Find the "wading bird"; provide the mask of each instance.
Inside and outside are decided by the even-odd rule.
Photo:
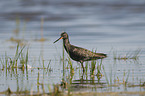
[[[86,49],[72,45],[71,45],[69,41],[69,37],[67,33],[66,32],[62,32],[64,33],[61,33],[61,37],[55,41],[53,42],[55,43],[60,40],[63,39],[63,45],[67,53],[69,54],[70,58],[76,61],[80,62],[83,69],[83,73],[85,70],[83,64],[84,61],[88,61],[93,60],[102,59],[108,56],[106,55],[108,54],[100,53],[95,53]]]

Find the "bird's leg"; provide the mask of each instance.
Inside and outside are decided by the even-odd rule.
[[[83,61],[80,61],[83,71],[84,74],[85,70],[85,69],[83,65]]]

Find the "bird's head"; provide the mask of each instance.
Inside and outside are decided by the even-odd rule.
[[[62,32],[64,33],[61,33],[61,37],[55,41],[53,42],[55,43],[60,40],[63,39],[68,39],[68,34],[66,32]]]

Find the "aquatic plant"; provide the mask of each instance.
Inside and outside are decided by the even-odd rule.
[[[6,73],[7,73],[7,69],[13,70],[18,68],[23,70],[24,72],[25,68],[27,71],[28,68],[35,69],[35,68],[38,69],[47,69],[47,73],[48,72],[52,71],[52,68],[50,66],[51,60],[49,60],[47,67],[43,66],[46,64],[44,64],[44,60],[42,57],[42,67],[30,67],[32,66],[28,65],[29,53],[29,49],[28,47],[26,53],[24,52],[24,48],[27,46],[25,45],[21,47],[20,46],[18,42],[14,56],[10,57],[6,55],[8,54],[5,52],[5,56],[1,58],[0,57],[0,61],[2,66],[1,70],[2,68],[3,70],[6,69]],[[41,59],[39,60],[40,62],[41,64]]]
[[[88,71],[89,67],[88,69],[89,62],[85,62],[85,70],[86,78],[87,78]]]
[[[44,38],[43,31],[44,19],[42,16],[41,21],[41,26],[40,24],[41,28],[41,32],[40,30],[41,34],[41,38],[39,39],[35,39],[35,41],[38,41],[43,42],[47,40],[48,39]]]
[[[10,58],[12,57],[9,57],[10,61],[9,69],[10,68],[17,68],[18,67],[17,63],[19,59],[20,59],[20,64],[21,62],[24,66],[24,61],[25,61],[22,54],[24,53],[22,53],[24,48],[26,47],[24,45],[19,51],[19,47],[20,47],[18,42],[16,49],[16,51],[14,57]],[[22,58],[20,58],[20,57],[21,57]],[[23,62],[22,63],[22,61],[23,61]]]
[[[90,74],[92,78],[94,75],[94,74],[96,67],[96,61],[94,60],[91,61]],[[97,68],[97,70],[98,70],[98,69]]]
[[[117,52],[113,52],[114,56],[114,60],[129,60],[127,59],[138,60],[139,59],[139,55],[141,51],[141,49],[137,49],[137,50],[130,52],[132,51],[127,52],[125,55],[125,56],[118,55],[117,57]]]
[[[15,28],[13,32],[16,34],[17,37],[20,31],[20,18],[17,17],[16,20],[16,30]]]
[[[108,85],[110,84],[106,73],[105,70],[104,66],[102,65],[103,70],[105,77],[106,81]]]

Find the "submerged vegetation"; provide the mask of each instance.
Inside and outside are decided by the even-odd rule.
[[[6,91],[0,92],[0,94],[12,95],[10,94],[19,95],[32,95],[30,96],[37,95],[56,96],[73,96],[78,95],[83,96],[88,94],[88,92],[77,92],[74,90],[79,89],[96,90],[95,92],[89,92],[89,95],[98,95],[96,94],[103,95],[107,95],[112,96],[114,93],[110,92],[103,92],[103,93],[96,91],[98,90],[97,89],[118,87],[122,85],[125,87],[144,87],[144,83],[141,83],[137,85],[130,84],[128,81],[130,75],[130,71],[128,71],[128,73],[125,72],[124,71],[122,80],[120,80],[118,76],[116,76],[114,77],[118,79],[117,80],[115,79],[113,80],[112,78],[113,74],[110,70],[109,79],[107,73],[101,59],[100,63],[99,61],[91,61],[90,64],[87,61],[86,63],[85,70],[86,68],[85,74],[81,74],[80,78],[79,80],[75,79],[73,79],[75,72],[75,70],[80,69],[81,71],[81,65],[79,68],[75,68],[72,63],[73,63],[69,57],[68,56],[66,60],[64,55],[63,58],[62,62],[63,64],[67,64],[67,68],[62,69],[64,73],[63,74],[64,76],[61,81],[60,84],[53,84],[53,86],[46,84],[40,82],[40,76],[39,69],[41,68],[38,68],[37,83],[37,87],[38,91],[36,93],[32,88],[29,90],[23,90],[25,91],[18,90],[15,92],[13,92],[9,87]],[[26,66],[27,66],[28,62],[29,54],[28,48],[27,47],[26,54],[25,56],[24,54],[24,50],[26,47],[27,46],[23,46],[21,49],[18,43],[16,50],[16,52],[13,58],[11,58],[11,59],[12,65],[11,65],[10,64],[6,66],[11,66],[10,68],[10,69],[17,68],[16,66],[21,63],[22,64]],[[129,94],[127,95],[134,94],[144,94],[144,92],[139,92],[141,93],[136,92],[132,93],[127,92],[129,93],[122,92],[125,94]],[[6,54],[5,58],[6,57],[5,62],[9,63],[9,58]],[[101,78],[105,78],[106,81],[105,82],[101,80]],[[115,94],[121,94],[123,93],[117,92],[116,91]],[[8,68],[8,67],[4,66],[3,67],[4,69]],[[66,73],[64,72],[66,70],[69,70],[67,71],[66,72]],[[23,67],[22,69],[24,70],[25,68]],[[47,86],[47,90],[46,87],[43,86]],[[49,63],[50,64],[51,60]],[[44,66],[43,68],[45,69]],[[46,67],[49,68],[51,67]],[[4,61],[3,64],[4,65]],[[67,73],[68,72],[68,74],[66,74]],[[48,91],[49,89],[49,93]],[[27,67],[26,68],[27,70]],[[43,91],[40,91],[41,90]]]
[[[67,96],[77,94],[74,90],[78,89],[85,89],[85,88],[89,89],[96,90],[99,88],[107,88],[118,87],[122,85],[125,87],[144,87],[144,82],[141,81],[139,85],[130,84],[130,82],[128,82],[130,75],[130,71],[122,73],[123,74],[123,78],[119,78],[119,76],[115,75],[114,74],[114,79],[112,78],[113,76],[113,71],[112,67],[110,71],[109,72],[109,76],[108,74],[105,67],[104,68],[103,60],[99,61],[93,60],[90,62],[86,62],[85,65],[85,73],[82,73],[81,68],[81,66],[77,67],[73,65],[73,62],[68,55],[66,59],[65,57],[64,48],[63,51],[63,55],[60,62],[61,63],[63,64],[63,74],[62,81],[60,81],[60,84],[53,84],[53,86],[40,81],[40,75],[39,70],[44,70],[44,71],[47,75],[53,69],[50,67],[51,63],[51,59],[49,62],[47,66],[48,67],[45,67],[44,60],[43,56],[39,56],[39,64],[40,62],[42,66],[40,67],[33,67],[29,65],[29,46],[28,49],[26,45],[22,46],[19,45],[19,42],[16,47],[15,53],[14,56],[8,56],[6,52],[2,58],[0,58],[1,65],[1,70],[6,71],[6,74],[8,70],[9,71],[13,72],[18,70],[19,69],[23,70],[21,71],[26,71],[27,74],[29,69],[33,70],[36,69],[38,70],[37,79],[37,92],[33,91],[33,88],[29,89],[28,91],[27,87],[25,91],[19,90],[18,90],[15,92],[14,92],[9,88],[5,91],[4,92],[0,92],[0,94],[10,94],[33,95],[40,95],[57,96],[55,95]],[[80,76],[80,79],[74,79],[74,77],[76,70],[80,70],[79,72]],[[135,54],[137,55],[127,55],[127,56],[139,58],[138,56],[139,56],[140,51],[135,51]],[[105,81],[100,80],[105,77]],[[95,94],[99,94],[101,93],[97,93]],[[50,91],[49,92],[49,93],[46,92]],[[133,59],[136,60],[138,59]],[[46,88],[47,85],[47,90]],[[84,93],[79,93],[82,94]]]
[[[117,54],[117,52],[114,52],[114,60],[129,60],[127,59],[138,60],[139,58],[139,54],[140,56],[141,49],[138,49],[132,52],[128,52],[123,56]]]
[[[14,42],[18,45],[13,48],[16,48],[14,55],[9,55],[8,52],[4,52],[6,53],[0,57],[0,64],[1,68],[0,69],[1,73],[0,76],[4,74],[7,74],[6,79],[10,73],[11,78],[14,76],[16,80],[16,84],[17,88],[16,92],[12,90],[9,85],[6,91],[0,92],[0,94],[11,95],[32,95],[65,96],[73,96],[78,95],[82,96],[89,95],[106,95],[123,94],[121,93],[111,92],[113,88],[117,90],[118,89],[122,86],[123,86],[124,90],[129,87],[137,87],[144,88],[145,86],[144,78],[142,79],[138,79],[138,83],[130,82],[130,78],[131,78],[135,79],[132,77],[136,74],[133,69],[131,71],[130,69],[126,70],[120,71],[120,69],[115,69],[116,64],[112,65],[114,66],[109,65],[109,60],[104,63],[103,60],[99,61],[93,60],[89,62],[85,62],[85,73],[83,73],[80,64],[74,65],[77,63],[75,63],[71,60],[69,56],[65,56],[65,54],[64,47],[62,52],[63,56],[57,61],[58,60],[45,60],[43,56],[43,54],[40,54],[39,58],[33,62],[30,57],[31,53],[29,50],[29,46],[26,45],[27,40],[17,38],[11,37],[9,41]],[[113,53],[113,57],[110,58],[113,60],[139,60],[140,52],[141,54],[141,49],[136,49],[138,50],[127,52],[125,55],[119,54],[116,52]],[[42,42],[48,40],[44,38],[43,34],[43,30],[44,18],[42,18],[40,28],[41,26],[41,38],[33,40],[36,41],[40,41]],[[20,25],[20,21],[17,17],[16,22],[16,29],[14,29],[14,32],[16,36],[18,36],[21,30]],[[145,94],[145,92],[136,93],[138,92],[128,93],[124,92],[124,94],[138,94],[140,95]],[[30,84],[30,86],[25,85],[19,86],[23,83],[19,82],[27,80],[28,85]],[[60,64],[55,64],[58,66],[62,66],[62,68],[57,69],[53,69],[55,68],[54,63],[57,63],[60,62]],[[23,31],[27,30],[26,29],[25,22],[24,24]],[[56,82],[52,81],[55,80],[50,77],[56,78],[57,76],[57,80]],[[84,90],[91,90],[88,92],[84,92]],[[101,92],[103,89],[108,91],[102,92],[104,93]],[[39,67],[34,66],[39,63]],[[22,73],[21,74],[18,70],[20,69]],[[57,72],[60,72],[59,77]],[[62,79],[59,81],[58,77]],[[33,74],[34,71],[37,74]],[[19,79],[21,75],[22,75],[21,79]],[[37,76],[30,77],[34,75],[36,75]],[[35,83],[28,83],[31,82],[31,81]],[[35,79],[32,81],[32,78]],[[119,74],[116,72],[120,72]],[[34,62],[37,61],[39,62]],[[115,62],[110,62],[113,63]]]
[[[14,43],[19,43],[20,46],[23,45],[21,46],[25,45],[28,41],[24,39],[26,28],[27,19],[26,21],[25,19],[21,25],[21,23],[19,18],[16,18],[16,22],[15,20],[16,24],[16,28],[13,30],[14,36],[10,37],[10,39],[6,41],[16,42]],[[35,38],[34,41],[36,41],[43,42],[49,40],[45,38],[44,39],[43,28],[44,22],[44,18],[41,18],[40,26],[40,30],[39,35],[40,33],[41,38]],[[18,38],[18,37],[22,37],[23,38]],[[21,27],[22,25],[22,29]],[[20,36],[21,35],[23,36]]]
[[[0,60],[2,67],[1,69],[3,70],[7,69],[5,70],[9,69],[13,70],[18,68],[24,70],[24,69],[28,70],[28,68],[31,69],[47,69],[48,70],[49,68],[49,72],[51,70],[50,66],[51,60],[49,62],[46,68],[44,65],[44,61],[42,59],[42,62],[43,66],[41,67],[30,67],[32,66],[28,65],[29,53],[29,48],[27,48],[26,53],[25,55],[24,50],[24,48],[27,46],[25,45],[21,47],[20,48],[19,42],[16,48],[16,51],[13,57],[11,57],[7,56],[7,53],[5,53],[5,56],[1,58],[0,59]]]

